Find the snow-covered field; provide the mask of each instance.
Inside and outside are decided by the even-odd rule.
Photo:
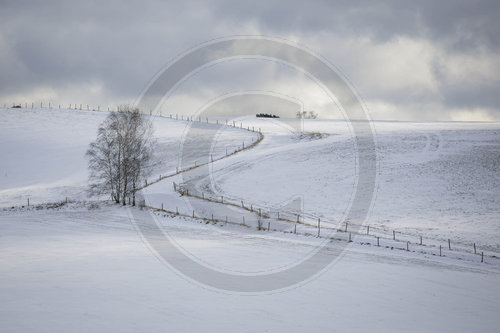
[[[337,240],[327,244],[333,250],[344,250],[331,267],[310,280],[286,290],[251,295],[213,290],[188,279],[158,258],[131,220],[132,210],[104,202],[84,203],[87,172],[84,153],[105,113],[72,110],[22,109],[1,109],[0,114],[0,206],[5,207],[0,213],[0,328],[1,332],[178,331],[232,331],[447,332],[496,332],[500,323],[500,260],[496,257],[500,251],[500,123],[426,123],[374,122],[379,163],[376,196],[367,224],[372,228],[369,235],[354,235],[351,244],[346,242],[348,233],[336,231]],[[312,253],[326,239],[303,235],[316,232],[315,227],[299,224],[294,235],[295,223],[276,220],[277,211],[286,216],[298,210],[304,222],[322,219],[326,226],[345,228],[341,223],[355,185],[355,152],[348,126],[342,121],[313,120],[304,122],[304,134],[291,131],[278,120],[243,118],[244,125],[261,129],[265,139],[256,146],[223,159],[229,147],[229,153],[258,139],[257,133],[226,127],[198,123],[194,144],[181,142],[187,123],[158,117],[154,121],[159,143],[158,156],[163,162],[151,179],[175,173],[176,168],[209,160],[205,150],[192,148],[203,145],[217,130],[217,142],[211,146],[214,164],[165,179],[143,189],[147,204],[190,216],[194,208],[197,215],[222,220],[214,223],[160,212],[153,213],[158,224],[191,259],[218,270],[243,273],[270,272],[292,266]],[[174,191],[172,181],[185,186],[192,194],[237,204],[242,201],[268,214],[272,231],[257,231],[255,212],[181,195]],[[26,203],[28,196],[33,204],[63,200],[67,197],[80,201],[49,209],[44,206],[9,209]],[[485,253],[485,262],[471,252],[473,242]],[[247,227],[237,225],[244,215]],[[447,239],[451,239],[453,250],[447,250]],[[392,241],[392,230],[396,230],[398,240]],[[381,246],[377,248],[375,236],[380,236]],[[423,236],[424,245],[418,245],[418,236]],[[410,241],[410,251],[405,251],[406,240]],[[438,246],[443,245],[443,254],[440,258]]]
[[[1,109],[0,136],[0,173],[0,207],[27,204],[28,197],[32,204],[70,199],[75,200],[85,199],[87,195],[85,191],[88,175],[85,153],[90,142],[95,139],[98,126],[106,117],[107,112],[101,112],[78,110],[39,109]],[[156,117],[154,122],[155,132],[158,139],[157,157],[162,164],[154,173],[152,177],[174,173],[180,164],[180,156],[182,152],[180,139],[186,129],[187,122]],[[250,142],[255,135],[239,130],[231,130],[220,136],[214,149],[213,158],[219,158],[225,154],[225,147],[231,150],[240,149],[243,141]],[[211,127],[201,123],[193,141],[203,142],[211,133]],[[187,163],[194,164],[198,156],[185,155]]]

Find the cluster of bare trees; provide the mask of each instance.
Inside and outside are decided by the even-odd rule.
[[[153,135],[153,127],[148,115],[140,114],[139,110],[124,106],[117,112],[112,112],[98,128],[97,139],[91,143],[86,155],[89,161],[90,194],[95,195],[110,194],[112,199],[117,203],[126,204],[127,197],[135,206],[135,193],[139,185],[143,183],[147,176],[151,173],[153,166],[153,153],[155,142]]]
[[[316,119],[318,116],[318,114],[313,111],[297,111],[296,116],[296,118],[309,119]]]

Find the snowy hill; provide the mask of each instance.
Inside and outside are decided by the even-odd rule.
[[[162,260],[131,218],[138,208],[116,206],[108,202],[88,203],[85,192],[87,165],[84,155],[106,113],[75,110],[21,109],[0,109],[0,216],[0,331],[100,332],[173,331],[282,331],[355,332],[360,331],[495,332],[499,326],[500,282],[500,123],[426,123],[374,122],[379,163],[376,196],[370,216],[363,227],[370,226],[365,234],[352,232],[352,242],[342,219],[355,185],[355,153],[349,128],[344,121],[306,120],[302,132],[293,131],[278,120],[247,118],[239,120],[248,128],[261,128],[264,138],[255,147],[230,154],[260,139],[258,133],[237,128],[198,123],[192,146],[181,141],[190,123],[166,118],[153,119],[159,143],[157,157],[163,162],[142,191],[159,227],[192,260],[219,271],[237,274],[260,274],[286,269],[305,259],[327,240],[317,236],[316,221],[319,217],[334,236],[327,246],[332,253],[342,253],[330,268],[298,285],[279,291],[249,295],[211,289],[182,275]],[[68,197],[76,202],[49,208],[38,203],[60,201]],[[177,170],[211,160],[204,174],[202,166],[176,175]],[[217,141],[210,145],[210,158],[204,149],[184,149],[203,146],[215,133]],[[257,230],[257,223],[262,217],[272,230]],[[471,249],[474,242],[485,255],[485,262]],[[20,208],[30,197],[33,206]],[[189,193],[181,195],[173,182]],[[298,210],[301,224],[293,223]],[[397,240],[392,240],[393,230],[397,231]],[[446,248],[451,238],[452,250]],[[419,246],[420,235],[425,243]]]

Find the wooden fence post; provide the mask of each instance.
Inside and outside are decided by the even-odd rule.
[[[349,234],[349,242],[352,242],[351,233],[350,231]]]
[[[245,224],[245,216],[242,216],[243,224],[244,226]]]
[[[296,234],[296,228],[297,224],[295,222],[294,229],[294,234]]]
[[[406,248],[407,251],[409,251],[409,241],[407,241]]]
[[[439,255],[441,258],[442,254],[442,247],[440,244],[439,249]]]
[[[451,242],[449,238],[448,241],[449,250],[451,250]]]
[[[474,250],[474,254],[476,254],[476,244],[475,243],[473,244]]]
[[[268,221],[268,231],[270,231],[270,221]]]
[[[423,244],[422,237],[421,235],[420,237],[420,245],[422,245]]]
[[[348,222],[346,222],[345,228],[345,232],[347,232],[348,228]]]
[[[163,203],[161,203],[161,210],[164,210]]]
[[[481,252],[481,261],[483,264],[484,260],[484,252]]]
[[[379,237],[375,237],[377,238],[377,247],[381,246],[379,244]]]
[[[367,235],[369,235],[369,228],[370,228],[368,224],[367,226]]]
[[[393,240],[396,240],[395,235],[395,230],[393,230]]]
[[[318,233],[317,237],[320,237],[320,218],[318,218]]]

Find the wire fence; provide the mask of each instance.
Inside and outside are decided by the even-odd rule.
[[[243,226],[247,228],[255,227],[259,230],[276,231],[349,242],[356,241],[363,245],[371,245],[432,255],[447,256],[452,255],[460,259],[456,254],[467,254],[477,256],[483,263],[485,257],[498,260],[500,257],[496,250],[486,246],[482,247],[474,242],[458,241],[392,229],[382,226],[355,223],[348,221],[336,221],[305,212],[299,213],[260,206],[237,199],[221,196],[213,196],[201,192],[201,194],[191,193],[181,184],[173,183],[174,190],[181,195],[209,202],[233,207],[253,214],[257,216],[258,225],[252,226],[245,219],[245,215],[241,215],[241,219],[231,221],[232,217],[205,216],[195,216],[195,211],[190,213],[169,210],[162,207],[153,207],[142,203],[141,207],[169,214],[193,218],[209,222]],[[217,158],[210,157],[209,162],[197,164],[182,168],[177,167],[175,172],[166,175],[162,175],[150,182],[146,181],[144,185],[136,189],[138,191],[163,180],[211,163],[218,161],[254,147],[264,139],[260,128],[246,126],[240,121],[213,119],[173,114],[166,116],[160,114],[156,116],[175,120],[228,126],[245,130],[259,134],[258,139],[247,145],[243,142],[242,146],[228,152],[227,149],[224,156]],[[69,104],[68,109],[92,111],[120,111],[120,107],[102,109],[100,105],[93,107],[87,104]],[[66,196],[65,200],[42,204],[54,207],[71,201]],[[45,105],[41,101],[40,108],[56,109],[50,102]],[[4,103],[4,108],[22,108],[22,104],[12,103],[11,107]],[[33,103],[24,103],[25,108],[39,108]],[[288,224],[291,228],[276,227],[277,222]],[[27,207],[34,207],[33,203],[27,198]],[[11,206],[12,209],[25,206]],[[56,108],[61,109],[61,104]]]
[[[450,239],[441,240],[433,237],[402,232],[395,230],[391,230],[368,224],[356,224],[343,221],[335,221],[319,217],[313,218],[285,210],[271,210],[240,200],[239,205],[226,196],[212,196],[203,192],[199,194],[191,193],[181,185],[174,182],[173,186],[175,191],[181,195],[218,204],[230,206],[255,214],[261,221],[262,225],[256,227],[260,229],[265,229],[279,231],[297,233],[297,226],[301,230],[299,234],[311,236],[331,238],[330,234],[335,234],[335,239],[352,241],[355,236],[360,241],[381,246],[396,246],[409,251],[415,247],[433,249],[431,254],[438,253],[442,257],[444,252],[466,253],[481,256],[481,260],[486,256],[497,259],[499,258],[498,253],[489,249],[482,249],[474,242],[467,244],[460,242],[454,242]],[[290,228],[274,227],[276,222],[286,222]],[[217,222],[226,221],[228,217],[223,218],[211,216]],[[239,218],[229,222],[236,224],[243,224]],[[484,252],[489,253],[484,256]]]

